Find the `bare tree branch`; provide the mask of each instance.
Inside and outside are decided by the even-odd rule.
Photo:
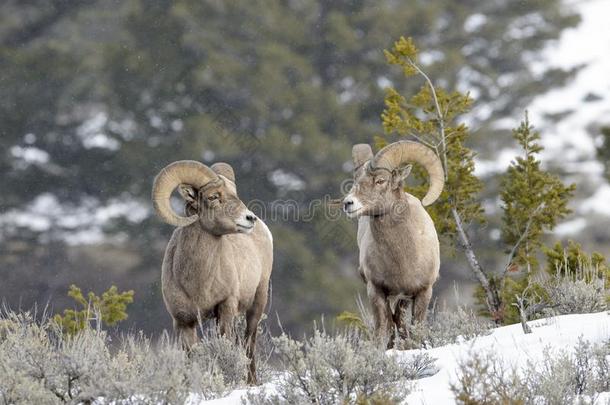
[[[467,260],[475,276],[484,290],[486,295],[486,302],[489,312],[492,316],[495,322],[499,324],[499,313],[501,306],[501,302],[496,288],[492,286],[488,278],[484,272],[475,254],[468,236],[465,230],[459,214],[453,207],[451,211],[454,218],[461,244],[464,249]]]

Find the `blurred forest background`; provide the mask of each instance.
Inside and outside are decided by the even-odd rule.
[[[595,106],[608,105],[609,81],[565,105],[546,113],[541,97],[575,83],[587,64],[560,65],[546,60],[565,32],[577,29],[581,23],[579,4],[552,0],[527,1],[265,0],[244,2],[201,0],[2,0],[0,8],[0,299],[13,309],[49,305],[54,313],[71,305],[66,293],[70,283],[99,293],[112,286],[135,290],[135,300],[122,327],[157,333],[172,326],[161,299],[160,268],[164,249],[173,229],[154,217],[149,198],[153,176],[166,164],[177,159],[195,159],[207,163],[226,161],[235,167],[239,194],[245,202],[255,199],[268,203],[267,209],[294,210],[293,200],[303,213],[311,200],[340,195],[340,183],[351,176],[351,145],[369,141],[382,132],[380,121],[385,87],[391,85],[406,95],[416,90],[386,63],[382,51],[401,35],[412,36],[422,51],[421,62],[435,82],[447,88],[470,92],[475,101],[474,110],[464,118],[474,133],[470,145],[478,154],[478,175],[485,181],[484,202],[489,224],[469,229],[486,269],[500,269],[505,256],[500,241],[497,179],[515,154],[510,128],[523,117],[524,110],[533,105],[532,123],[541,131],[549,152],[543,156],[546,166],[578,186],[573,215],[549,239],[575,239],[587,249],[610,253],[610,212],[590,197],[610,199],[603,164],[608,163],[610,130],[603,129],[602,114],[576,115],[582,110],[601,111]],[[290,215],[287,220],[267,221],[275,240],[271,326],[277,313],[285,329],[297,334],[310,329],[314,320],[354,309],[356,294],[364,292],[357,274],[356,225],[344,218],[329,223],[318,209],[310,222]],[[439,305],[454,301],[453,285],[457,284],[463,299],[470,299],[474,283],[462,255],[445,248],[440,280],[435,291]],[[576,119],[583,132],[559,137],[560,124]],[[592,150],[574,145],[594,145]],[[598,52],[610,55],[610,48]]]

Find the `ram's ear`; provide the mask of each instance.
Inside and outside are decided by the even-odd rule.
[[[403,187],[407,179],[411,172],[413,165],[410,164],[403,167],[396,169],[392,173],[392,178],[393,188],[395,189]]]
[[[197,191],[193,186],[186,184],[180,184],[178,187],[178,191],[179,193],[186,202],[194,207],[196,207],[198,203],[197,196]]]

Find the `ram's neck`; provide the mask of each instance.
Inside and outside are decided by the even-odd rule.
[[[393,250],[400,250],[403,248],[405,239],[410,238],[410,214],[407,201],[402,201],[388,214],[371,217],[370,226],[372,236],[378,245],[383,246],[385,250],[389,253]]]
[[[372,233],[374,238],[380,242],[385,241],[393,242],[399,235],[403,235],[408,229],[408,213],[403,213],[400,215],[384,215],[372,217],[370,223]]]
[[[214,264],[215,260],[219,258],[223,248],[223,246],[226,242],[224,237],[220,236],[216,236],[203,230],[197,222],[183,228],[181,236],[181,244],[183,252],[189,252],[189,257],[184,259],[188,261],[192,265],[199,268],[206,268]]]

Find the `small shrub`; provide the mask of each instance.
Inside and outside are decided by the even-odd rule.
[[[558,274],[542,284],[548,300],[549,308],[542,313],[542,316],[549,315],[558,315],[584,313],[591,313],[603,311],[608,308],[608,304],[607,300],[610,293],[605,285],[605,281],[598,278],[594,278],[589,281],[577,276],[563,276]]]
[[[527,393],[520,378],[514,369],[506,368],[501,361],[490,353],[485,354],[475,353],[468,358],[462,361],[459,366],[458,382],[451,385],[451,389],[454,394],[457,403],[467,405],[493,405],[498,404],[507,405],[512,404],[519,405],[527,403]]]
[[[549,303],[555,315],[578,313],[587,313],[603,311],[610,307],[610,268],[607,266],[605,256],[595,252],[589,255],[582,250],[579,244],[569,241],[566,249],[559,243],[555,244],[553,248],[546,250],[547,260],[547,272],[550,276],[543,282],[543,287],[547,294]]]
[[[452,311],[433,311],[430,313],[427,321],[422,323],[417,323],[410,328],[411,333],[408,339],[402,343],[406,348],[431,348],[459,342],[461,340],[468,340],[480,336],[488,334],[495,325],[489,320],[480,317],[473,311],[463,307],[459,307]]]
[[[541,361],[529,361],[523,370],[505,366],[500,359],[491,353],[483,354],[477,353],[464,360],[459,367],[458,381],[450,386],[459,404],[525,404],[534,403],[544,405],[550,405],[574,403],[593,403],[598,393],[608,391],[610,378],[609,369],[610,341],[600,345],[592,345],[580,338],[573,352],[545,349]]]
[[[565,249],[559,242],[551,249],[546,249],[547,265],[544,272],[527,275],[518,279],[506,278],[503,289],[504,302],[511,302],[512,310],[517,312],[526,332],[529,331],[525,321],[541,317],[545,317],[568,314],[600,312],[610,308],[610,270],[606,264],[606,260],[600,253],[586,254],[579,245],[570,241]],[[508,316],[504,319],[511,322],[515,316]]]
[[[191,356],[194,361],[199,362],[209,361],[211,358],[218,369],[220,375],[224,376],[224,381],[227,385],[232,386],[239,384],[247,379],[247,372],[250,361],[245,355],[244,351],[235,349],[235,342],[231,341],[220,336],[214,328],[207,333],[203,340],[207,343],[197,345],[192,351]]]
[[[64,334],[73,335],[89,326],[91,320],[96,319],[101,323],[112,326],[120,321],[127,319],[128,316],[126,310],[128,305],[133,302],[134,290],[118,293],[116,286],[113,286],[103,293],[101,297],[97,296],[93,292],[89,292],[86,299],[81,290],[76,285],[71,285],[68,294],[83,308],[80,310],[68,309],[64,311],[63,316],[58,314],[53,317],[54,322],[60,327]]]
[[[337,321],[343,324],[349,328],[355,329],[368,334],[370,331],[367,325],[360,315],[349,311],[344,311],[337,316]]]
[[[312,337],[301,343],[283,335],[273,340],[281,368],[285,371],[278,384],[276,393],[261,392],[249,395],[245,402],[256,404],[263,403],[300,403],[334,404],[339,403],[376,404],[397,403],[410,392],[410,380],[431,374],[433,359],[426,355],[416,356],[412,359],[404,359],[386,355],[384,350],[374,342],[363,338],[358,332],[353,331],[331,336],[322,331],[316,331]]]

